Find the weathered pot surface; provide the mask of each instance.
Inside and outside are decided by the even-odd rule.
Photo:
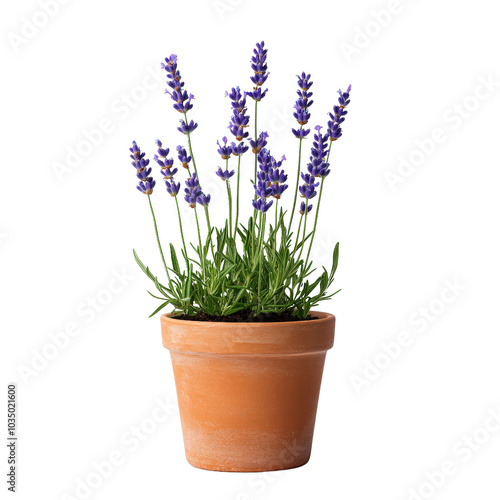
[[[167,314],[161,317],[163,346],[170,350],[177,392],[187,461],[193,466],[207,470],[250,472],[288,469],[305,465],[310,456],[317,406],[325,357],[334,340],[335,317],[329,313],[311,312],[315,320],[278,323],[237,323],[184,321],[171,318]]]

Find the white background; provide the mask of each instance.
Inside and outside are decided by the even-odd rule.
[[[500,86],[498,12],[489,0],[470,2],[415,0],[276,2],[233,0],[180,2],[71,0],[44,15],[39,1],[27,0],[5,4],[2,19],[2,194],[0,198],[0,257],[2,357],[2,432],[4,436],[6,383],[17,382],[19,402],[19,458],[18,499],[84,498],[76,486],[89,478],[93,486],[88,498],[159,498],[223,500],[333,498],[381,500],[431,498],[460,500],[499,497],[500,432],[489,415],[500,412],[498,211]],[[185,462],[178,411],[174,408],[163,423],[158,399],[175,404],[175,391],[168,353],[160,344],[159,318],[146,319],[156,305],[146,292],[149,286],[132,259],[133,247],[153,269],[160,269],[146,197],[138,193],[127,149],[134,138],[151,157],[155,138],[160,138],[172,149],[185,138],[176,130],[178,115],[164,91],[163,75],[157,70],[164,57],[176,52],[187,90],[197,96],[190,117],[200,123],[192,138],[200,172],[215,199],[211,211],[220,223],[226,207],[223,186],[213,171],[221,164],[214,142],[228,132],[229,103],[222,94],[234,84],[249,90],[249,61],[254,44],[263,39],[269,48],[269,93],[261,104],[259,130],[268,129],[274,155],[287,154],[289,173],[295,172],[298,143],[290,132],[297,74],[304,70],[313,74],[312,126],[325,123],[338,89],[352,83],[352,97],[342,139],[333,145],[333,172],[328,180],[314,257],[318,264],[328,264],[330,247],[340,240],[341,255],[336,283],[343,291],[322,307],[338,317],[335,347],[327,357],[311,462],[301,469],[269,474],[226,474],[196,470]],[[173,204],[160,182],[153,196],[163,238],[180,246]],[[85,134],[103,125],[107,130],[79,163],[60,173],[70,148],[84,148]],[[93,466],[119,454],[122,460],[100,485]],[[64,348],[54,353],[52,337],[65,329],[78,328]],[[427,478],[446,463],[452,474],[433,474],[443,485],[433,487]],[[138,446],[129,436],[141,424],[149,432]],[[107,302],[90,314],[89,302],[94,299]],[[253,169],[248,154],[243,177]],[[393,359],[386,355],[382,344],[392,346]],[[243,198],[249,207],[250,185]],[[25,366],[35,371],[22,377]]]

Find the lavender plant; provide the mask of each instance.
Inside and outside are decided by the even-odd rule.
[[[164,182],[166,191],[173,199],[182,243],[180,260],[173,245],[169,243],[169,264],[165,258],[151,198],[156,185],[147,156],[134,141],[129,151],[139,181],[137,189],[147,196],[165,276],[161,279],[145,265],[134,250],[135,259],[142,270],[153,283],[157,292],[147,292],[161,303],[150,316],[169,306],[173,307],[172,315],[202,316],[214,319],[234,315],[253,317],[258,321],[277,314],[304,320],[312,308],[339,292],[330,292],[338,262],[339,244],[333,249],[331,270],[315,269],[310,257],[317,227],[325,180],[330,174],[330,156],[332,144],[340,138],[350,99],[351,85],[345,92],[339,91],[338,101],[329,114],[325,134],[321,125],[315,125],[309,163],[302,169],[302,142],[308,139],[311,129],[306,127],[311,118],[311,75],[303,72],[298,76],[298,98],[295,103],[293,114],[299,126],[291,131],[298,140],[298,157],[291,213],[284,208],[282,201],[289,189],[285,155],[277,160],[268,147],[269,133],[258,129],[258,104],[268,93],[262,88],[269,76],[265,43],[256,43],[251,60],[253,88],[247,92],[235,87],[225,93],[230,102],[229,132],[235,138],[232,142],[225,136],[216,141],[217,151],[224,163],[216,168],[215,173],[226,186],[229,216],[222,227],[211,226],[209,210],[211,195],[203,190],[193,151],[192,135],[199,125],[187,116],[192,109],[194,96],[185,90],[176,55],[166,58],[161,67],[167,72],[167,92],[174,102],[173,108],[182,115],[178,129],[188,140],[176,147],[179,168],[174,167],[174,158],[160,140],[156,141],[157,150],[154,158]],[[249,149],[254,156],[253,199],[249,193],[244,194],[251,215],[245,224],[240,222],[241,158]],[[197,241],[187,245],[179,203],[186,203],[194,213]],[[251,119],[248,113],[247,98],[254,99],[253,136],[249,131]],[[199,207],[206,216],[200,222]],[[183,183],[183,201],[178,201]],[[295,212],[299,218],[294,225]],[[312,227],[309,219],[314,216]]]

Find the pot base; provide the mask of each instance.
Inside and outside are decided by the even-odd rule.
[[[192,466],[199,469],[204,470],[219,472],[237,472],[244,473],[269,472],[276,471],[293,469],[301,467],[309,462],[309,457],[305,460],[300,463],[296,463],[285,466],[285,465],[274,468],[270,468],[266,467],[262,468],[232,467],[228,467],[213,465],[209,465],[197,463],[192,461],[186,457],[187,462]]]

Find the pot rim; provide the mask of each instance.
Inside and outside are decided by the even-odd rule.
[[[278,322],[218,322],[179,320],[171,318],[168,313],[161,316],[162,338],[164,347],[174,352],[213,354],[298,354],[326,352],[333,346],[336,317],[332,314],[316,311],[310,311],[319,319],[309,320]]]
[[[166,313],[160,316],[162,324],[164,321],[169,322],[175,321],[176,323],[203,325],[222,325],[226,326],[231,325],[245,325],[245,327],[253,327],[289,324],[298,325],[310,324],[314,322],[316,324],[326,322],[331,318],[335,318],[334,314],[318,311],[310,311],[309,315],[314,315],[319,317],[308,320],[302,320],[277,322],[232,322],[210,321],[199,321],[176,319],[171,317],[171,313]]]

